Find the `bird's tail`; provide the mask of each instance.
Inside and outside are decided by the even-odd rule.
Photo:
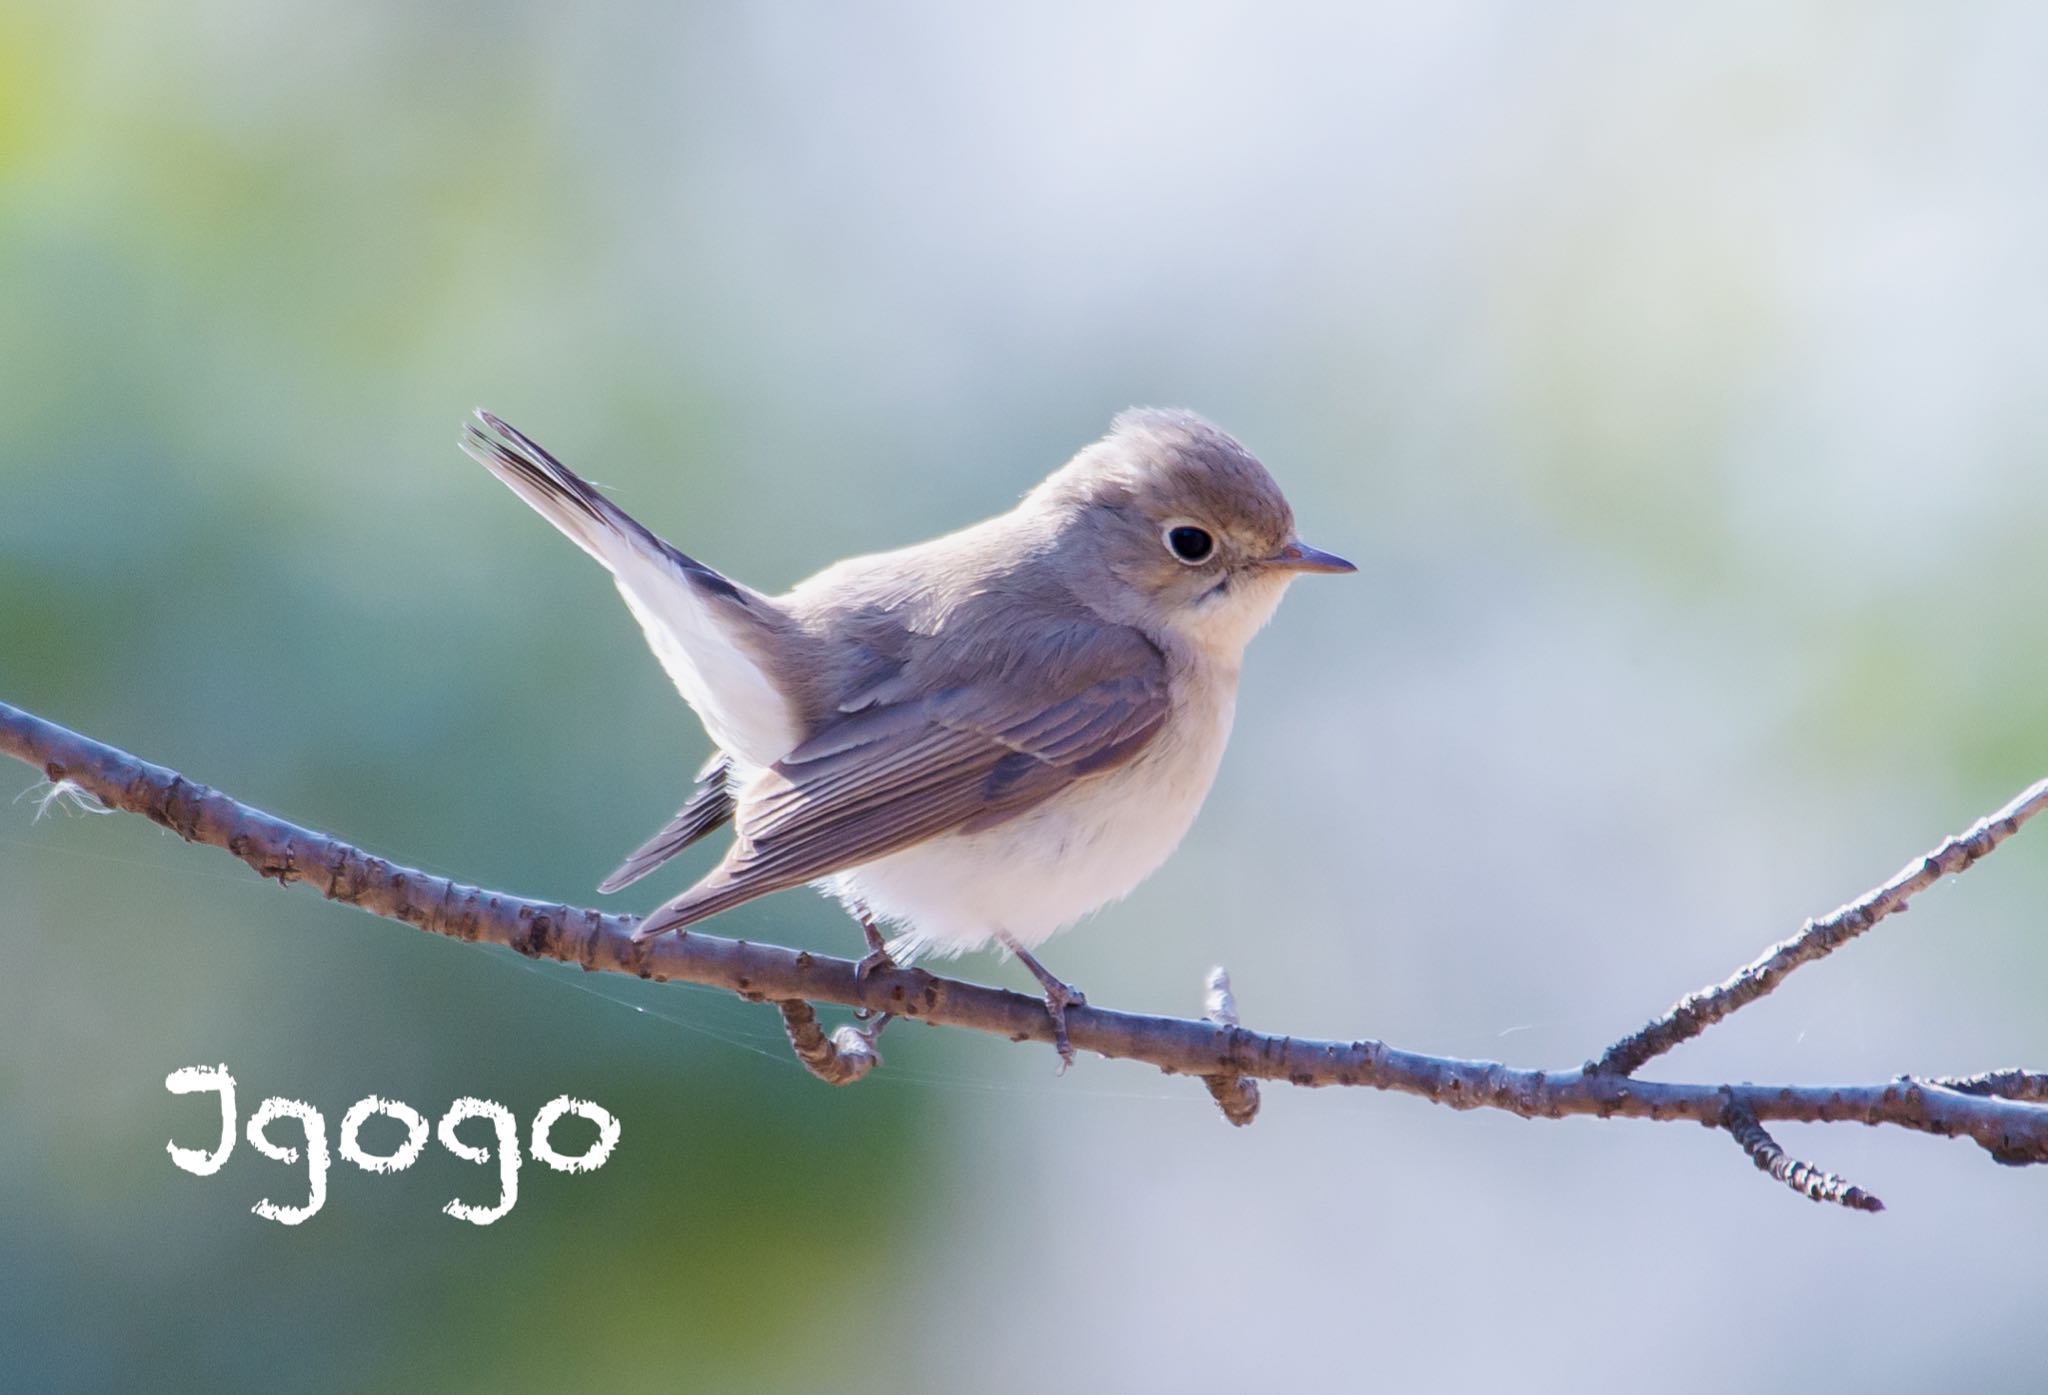
[[[661,541],[531,439],[481,407],[464,427],[461,447],[578,546],[616,573],[623,559],[617,551],[622,544],[636,552],[657,553],[668,550]]]
[[[464,429],[461,448],[611,573],[655,653],[685,699],[702,716],[717,745],[755,766],[771,764],[795,745],[802,729],[778,682],[762,666],[789,622],[774,603],[664,542],[524,434],[481,408]]]

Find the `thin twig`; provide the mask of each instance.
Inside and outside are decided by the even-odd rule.
[[[1907,866],[1888,881],[1823,918],[1809,920],[1796,935],[1780,943],[1724,981],[1689,994],[1644,1027],[1611,1045],[1587,1070],[1628,1076],[1652,1059],[1697,1036],[1733,1012],[1773,991],[1796,968],[1824,957],[1892,913],[1906,910],[1908,898],[1945,876],[1960,873],[1982,858],[2048,805],[2048,779],[2043,779],[1961,834],[1946,838],[1939,847]]]
[[[438,934],[607,971],[718,986],[750,999],[839,1003],[1027,1040],[1051,1041],[1051,1024],[1039,998],[901,968],[880,969],[862,978],[854,961],[692,932],[635,945],[632,919],[475,888],[399,865],[276,817],[20,710],[0,703],[0,750],[38,767],[52,781],[71,779],[110,807],[144,815],[188,840],[224,849],[267,878],[310,881],[328,898]],[[1583,1069],[1549,1072],[1403,1051],[1373,1040],[1339,1041],[1276,1036],[1211,1022],[1132,1014],[1092,1006],[1069,1010],[1072,1044],[1101,1056],[1146,1062],[1166,1072],[1199,1076],[1235,1075],[1307,1086],[1363,1086],[1415,1095],[1458,1109],[1491,1108],[1534,1119],[1585,1116],[1681,1120],[1722,1128],[1729,1107],[1744,1107],[1758,1120],[1887,1124],[1940,1136],[1970,1138],[2005,1163],[2048,1163],[2048,1104],[1900,1080],[1868,1085],[1810,1086],[1649,1082]]]
[[[855,1083],[882,1061],[874,1040],[887,1019],[886,1014],[866,1033],[846,1023],[837,1028],[829,1038],[825,1035],[810,1004],[800,999],[787,999],[776,1002],[793,1049],[800,1062],[817,1078],[835,1086]]]
[[[2032,1072],[2016,1068],[2007,1068],[1969,1076],[1935,1077],[1926,1082],[1931,1085],[1968,1094],[2031,1101],[2048,1101],[2048,1073]]]
[[[1877,1197],[1837,1176],[1790,1157],[1763,1127],[1746,1105],[1731,1103],[1724,1118],[1724,1125],[1759,1169],[1815,1202],[1830,1202],[1855,1210],[1881,1213],[1885,1208]]]
[[[1238,1128],[1249,1125],[1257,1115],[1261,1102],[1258,1083],[1238,1073],[1204,1076],[1205,1084],[1227,1121]],[[1205,982],[1205,1019],[1225,1028],[1236,1029],[1240,1024],[1229,974],[1223,966],[1215,966]]]

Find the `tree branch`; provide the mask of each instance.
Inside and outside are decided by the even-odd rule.
[[[800,998],[777,1001],[794,1054],[807,1070],[829,1085],[853,1084],[882,1062],[874,1039],[889,1018],[884,1013],[866,1033],[849,1024],[843,1024],[827,1037],[818,1023],[814,1008]]]
[[[1262,1102],[1258,1082],[1233,1073],[1205,1076],[1205,1084],[1228,1122],[1237,1127],[1248,1126],[1254,1119]],[[1227,970],[1217,965],[1207,978],[1204,1009],[1206,1021],[1233,1029],[1239,1026],[1235,997]]]
[[[1852,1209],[1873,1212],[1885,1210],[1882,1202],[1875,1196],[1837,1176],[1790,1157],[1763,1127],[1746,1105],[1730,1103],[1723,1122],[1734,1139],[1760,1170],[1815,1202],[1832,1202]]]
[[[1968,1094],[1995,1096],[2019,1100],[2048,1101],[2048,1074],[2027,1071],[2020,1069],[2004,1069],[1963,1077],[1936,1077],[1930,1084]]]
[[[1771,992],[1798,967],[1825,957],[1887,916],[1908,909],[1907,899],[1945,876],[1963,872],[2048,806],[2048,778],[2029,787],[2001,809],[1902,869],[1893,878],[1826,916],[1807,921],[1801,930],[1720,983],[1688,994],[1655,1020],[1609,1047],[1588,1069],[1593,1072],[1631,1075],[1648,1061],[1697,1036],[1733,1012]]]
[[[632,919],[484,890],[401,866],[276,817],[6,704],[0,704],[0,750],[37,767],[59,788],[74,786],[113,808],[141,814],[189,840],[224,849],[267,878],[308,882],[328,898],[438,934],[610,972],[709,985],[780,1006],[797,1047],[826,1078],[864,1074],[844,1061],[850,1042],[825,1042],[806,1003],[831,1002],[1026,1040],[1051,1041],[1051,1022],[1037,998],[899,967],[859,976],[854,961],[692,932],[635,945]],[[1884,1123],[1978,1143],[2002,1163],[2048,1162],[2048,1103],[2040,1102],[2039,1077],[2016,1071],[1941,1083],[1904,1078],[1880,1084],[1791,1086],[1638,1081],[1615,1069],[1530,1070],[1404,1051],[1373,1040],[1336,1041],[1268,1035],[1236,1025],[1233,1005],[1219,995],[1208,1021],[1131,1014],[1093,1006],[1070,1009],[1067,1026],[1076,1048],[1226,1084],[1219,1101],[1254,1080],[1278,1080],[1302,1086],[1364,1086],[1410,1094],[1458,1109],[1491,1108],[1532,1119],[1583,1116],[1681,1120],[1733,1131],[1728,1120]],[[2048,801],[2048,781],[1859,904],[1885,897],[1887,914],[1909,893],[1982,855]],[[1777,976],[1825,951],[1793,958]]]

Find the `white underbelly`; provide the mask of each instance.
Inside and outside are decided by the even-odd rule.
[[[1231,723],[1235,691],[1217,691],[1180,702],[1155,741],[1127,765],[1079,782],[1035,808],[992,828],[971,834],[946,835],[828,878],[821,884],[843,900],[862,905],[901,932],[890,948],[900,959],[921,954],[948,957],[986,946],[1002,930],[1030,948],[1102,906],[1125,896],[1161,865],[1184,837],[1214,780]]]

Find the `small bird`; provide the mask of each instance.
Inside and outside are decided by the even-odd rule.
[[[659,936],[786,887],[811,882],[842,901],[866,935],[862,974],[923,955],[952,957],[993,943],[1017,957],[1041,984],[1063,1070],[1072,1060],[1065,1013],[1086,1000],[1030,953],[1054,933],[1128,893],[1162,864],[1186,833],[1213,782],[1231,727],[1243,650],[1298,574],[1354,572],[1353,564],[1301,542],[1288,501],[1262,464],[1232,437],[1191,411],[1133,408],[1003,514],[928,542],[837,562],[777,597],[755,591],[662,541],[515,428],[479,409],[461,447],[610,572],[654,653],[718,747],[679,812],[600,886],[607,894],[629,885],[729,819],[737,837],[715,869],[641,921],[635,939]]]

